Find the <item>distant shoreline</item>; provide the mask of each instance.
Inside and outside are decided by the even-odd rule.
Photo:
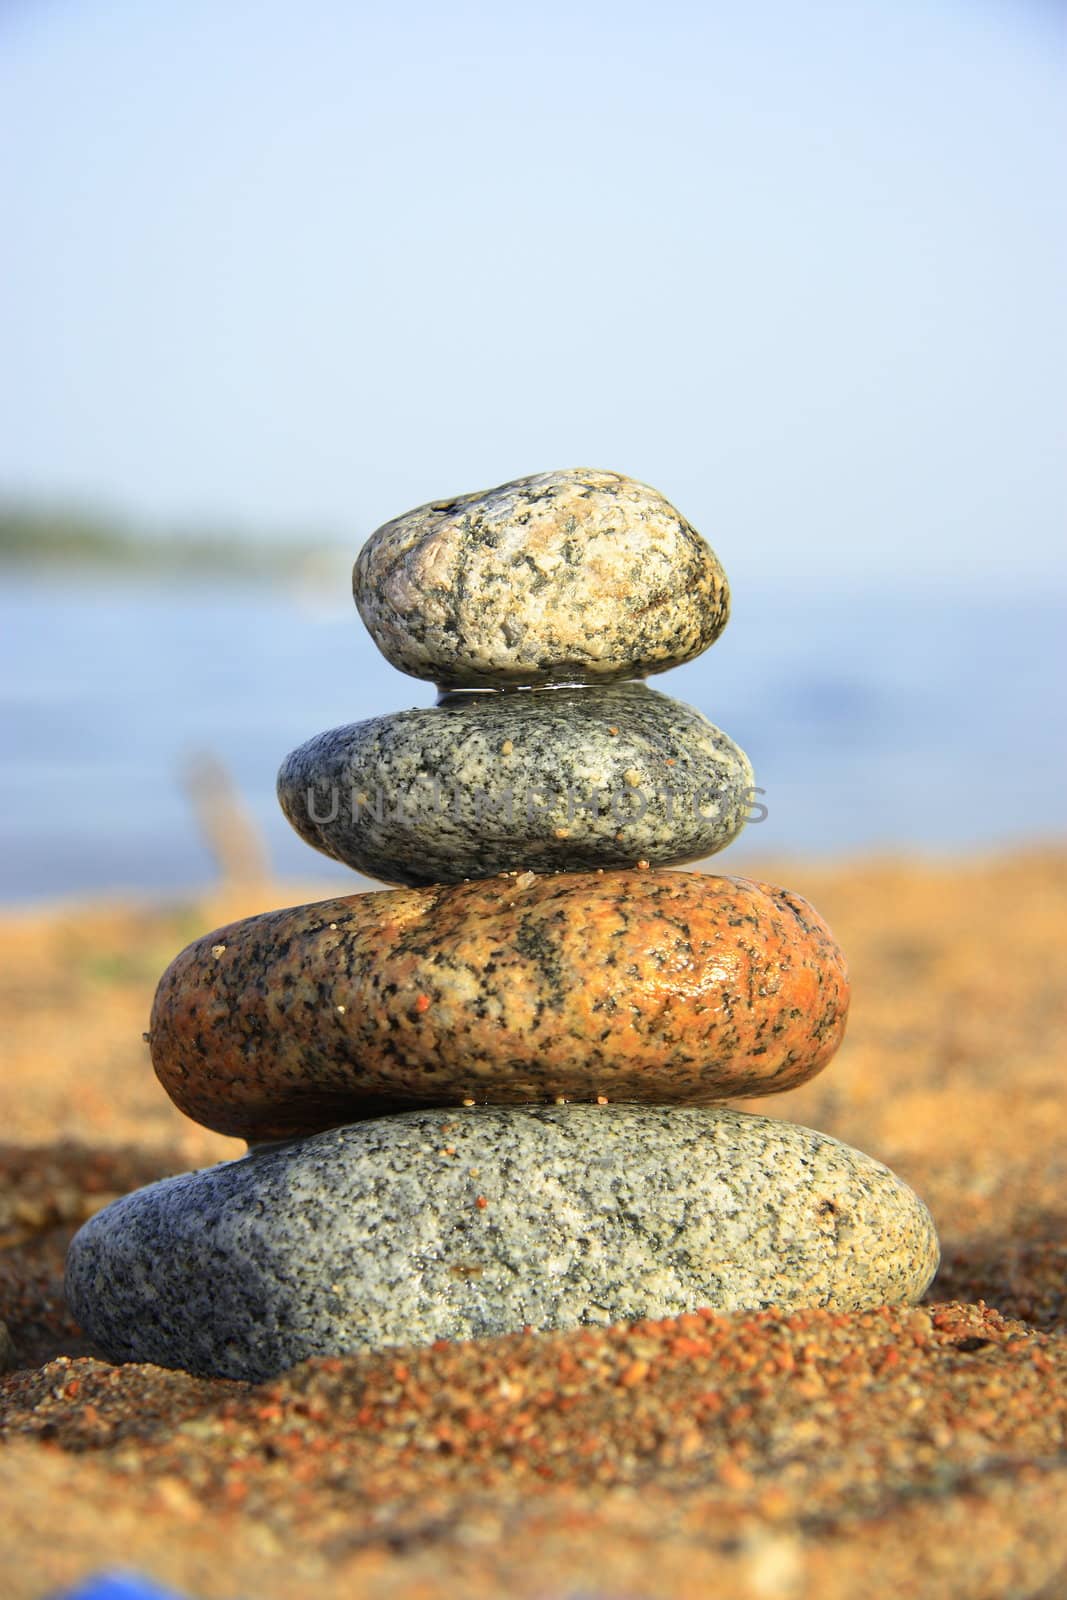
[[[335,539],[310,536],[306,538],[271,538],[225,529],[197,529],[156,532],[115,518],[58,507],[49,508],[0,499],[0,572],[56,577],[74,572],[127,576],[193,577],[212,576],[271,581],[304,574],[321,563],[350,558],[350,552]]]

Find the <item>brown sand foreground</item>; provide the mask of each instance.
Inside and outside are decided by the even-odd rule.
[[[136,1568],[192,1596],[517,1597],[624,1600],[656,1596],[842,1600],[884,1596],[1054,1600],[1067,1596],[1067,1339],[1065,1333],[1067,1121],[1061,1086],[1067,1003],[1067,854],[1052,850],[949,866],[879,863],[765,869],[815,901],[848,953],[855,990],[848,1040],[826,1073],[799,1091],[748,1106],[820,1128],[889,1163],[928,1200],[941,1233],[945,1263],[923,1309],[712,1316],[565,1335],[526,1336],[309,1363],[265,1386],[203,1381],[145,1366],[114,1367],[92,1355],[62,1305],[62,1256],[72,1228],[108,1198],[160,1175],[240,1152],[244,1146],[187,1124],[156,1085],[141,1038],[156,977],[182,943],[234,915],[315,896],[290,887],[243,905],[219,897],[191,908],[59,910],[9,917],[0,928],[4,1125],[0,1132],[0,1315],[14,1343],[14,1368],[0,1385],[0,1596],[33,1600],[100,1568]]]

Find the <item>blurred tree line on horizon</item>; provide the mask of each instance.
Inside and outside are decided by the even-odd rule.
[[[154,528],[113,514],[66,505],[37,503],[0,494],[0,570],[18,570],[44,574],[78,570],[149,576],[211,575],[270,580],[301,574],[316,557],[336,557],[343,548],[338,540],[310,533],[285,536],[229,527]]]

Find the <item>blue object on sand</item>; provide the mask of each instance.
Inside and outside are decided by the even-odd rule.
[[[88,1578],[74,1588],[53,1596],[51,1600],[184,1600],[173,1591],[161,1588],[151,1580],[132,1572],[115,1571]]]

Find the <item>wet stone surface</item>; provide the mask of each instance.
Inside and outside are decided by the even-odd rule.
[[[252,1139],[283,1137],[424,1105],[513,1104],[569,1099],[701,1104],[730,1097],[780,1092],[812,1077],[831,1059],[844,1033],[850,992],[844,960],[824,922],[802,897],[770,885],[694,873],[634,870],[541,876],[528,872],[459,885],[354,895],[247,918],[205,936],[180,953],[159,982],[149,1037],[156,1073],[180,1109],[210,1128]]]

